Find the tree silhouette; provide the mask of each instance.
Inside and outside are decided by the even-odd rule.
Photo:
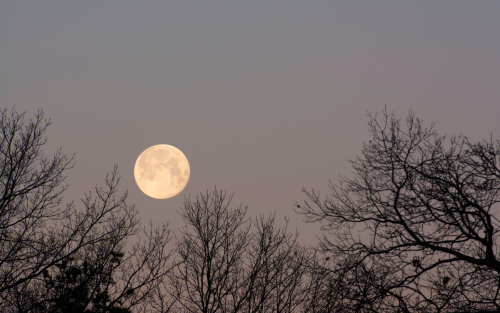
[[[13,108],[10,114],[4,108],[0,113],[0,131],[2,135],[0,149],[0,312],[26,312],[51,310],[55,312],[80,311],[87,312],[126,312],[130,308],[142,309],[170,269],[168,261],[172,253],[165,248],[170,239],[168,226],[146,229],[140,225],[135,207],[126,203],[127,193],[118,196],[119,177],[116,167],[106,178],[103,187],[96,187],[94,192],[85,193],[80,206],[73,202],[63,206],[62,197],[65,188],[65,172],[73,166],[73,157],[69,158],[59,150],[51,158],[45,157],[42,148],[46,141],[45,132],[51,121],[44,121],[42,110],[26,123],[23,114],[19,114]],[[132,245],[127,245],[127,240],[132,236],[136,237],[141,232],[142,236]]]
[[[355,177],[342,176],[339,183],[330,185],[332,193],[323,200],[315,190],[305,191],[309,199],[296,210],[304,214],[308,222],[322,222],[322,229],[328,233],[321,242],[321,249],[339,261],[340,267],[334,270],[344,272],[346,278],[353,277],[362,270],[371,273],[384,273],[384,278],[375,279],[371,285],[377,288],[364,294],[359,287],[358,299],[366,299],[363,311],[442,312],[500,310],[500,268],[498,236],[500,230],[498,216],[500,196],[500,141],[486,141],[473,144],[464,136],[447,137],[438,135],[432,126],[426,129],[411,111],[404,127],[399,119],[384,111],[383,122],[379,122],[376,115],[368,114],[371,140],[364,144],[362,156],[351,162]]]
[[[79,262],[71,258],[60,263],[53,270],[44,272],[42,281],[40,281],[35,291],[43,296],[38,299],[34,297],[26,297],[24,306],[20,306],[25,312],[48,312],[52,313],[67,312],[83,313],[102,312],[131,313],[130,309],[122,307],[122,303],[112,303],[112,299],[110,293],[110,287],[116,284],[113,278],[113,272],[121,262],[121,260],[124,254],[120,252],[113,252],[113,258],[108,262],[103,262],[103,266],[96,268],[88,263],[87,261]]]
[[[247,208],[240,206],[234,209],[230,205],[232,198],[225,193],[216,191],[198,196],[193,202],[187,197],[180,212],[187,226],[181,230],[177,238],[177,253],[180,258],[179,266],[170,275],[170,296],[178,301],[173,309],[184,312],[295,312],[305,302],[310,281],[307,274],[307,266],[312,257],[308,250],[299,246],[295,235],[287,233],[286,228],[275,227],[275,216],[261,217],[252,222],[246,218]]]
[[[473,312],[500,311],[500,267],[498,238],[500,223],[497,217],[500,198],[500,141],[471,142],[464,136],[446,137],[427,127],[410,111],[405,124],[385,111],[382,122],[369,113],[371,138],[364,146],[362,156],[352,161],[355,177],[342,176],[339,183],[331,186],[332,194],[323,199],[315,190],[305,191],[309,199],[296,207],[308,222],[321,222],[326,233],[317,252],[297,244],[297,235],[277,226],[274,215],[246,218],[247,206],[231,207],[232,196],[217,190],[201,194],[194,199],[186,198],[179,212],[187,225],[177,232],[175,249],[169,250],[170,230],[167,226],[141,227],[135,206],[126,203],[127,193],[118,195],[119,179],[117,167],[106,176],[103,186],[85,194],[80,202],[62,203],[65,174],[73,165],[73,157],[68,157],[59,150],[51,157],[44,156],[45,132],[51,121],[44,121],[42,110],[26,123],[23,114],[2,109],[0,113],[0,312],[79,312],[83,313],[176,312],[357,312]]]

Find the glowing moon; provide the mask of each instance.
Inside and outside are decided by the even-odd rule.
[[[140,189],[148,196],[158,199],[163,199],[170,198],[180,193],[185,187],[189,179],[190,173],[190,168],[188,160],[180,150],[170,145],[160,144],[151,147],[143,151],[139,156],[135,164],[134,171],[135,180]]]

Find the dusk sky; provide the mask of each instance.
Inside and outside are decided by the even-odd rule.
[[[137,206],[143,223],[170,223],[174,230],[183,225],[177,212],[187,194],[193,196],[214,188],[235,193],[233,205],[248,204],[250,217],[275,211],[278,219],[289,218],[291,231],[297,229],[303,242],[314,244],[319,225],[306,225],[292,204],[305,200],[302,187],[328,193],[328,181],[337,182],[339,175],[352,175],[349,161],[361,153],[363,142],[369,140],[367,111],[380,113],[385,107],[403,119],[411,109],[429,125],[434,120],[439,134],[464,135],[475,141],[500,137],[500,1],[297,1],[293,0],[259,1],[19,1],[1,0],[0,8],[0,107],[27,112],[27,119],[41,109],[52,122],[45,151],[49,156],[59,148],[69,155],[76,153],[76,166],[67,173],[69,186],[64,201],[78,200],[118,164],[122,178],[121,191],[129,191],[129,202]],[[184,191],[171,199],[157,200],[143,194],[134,181],[134,164],[141,151],[155,144],[168,144],[179,148],[190,161],[191,177]]]

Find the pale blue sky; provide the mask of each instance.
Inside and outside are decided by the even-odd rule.
[[[304,199],[300,187],[314,187],[326,193],[329,178],[336,182],[339,174],[351,174],[348,159],[354,159],[368,138],[366,111],[381,111],[385,106],[403,118],[411,108],[427,122],[436,121],[440,133],[467,135],[474,140],[500,136],[500,1],[283,1],[0,1],[0,105],[33,114],[40,107],[52,121],[47,148],[50,152],[61,146],[68,154],[76,152],[76,167],[70,171],[68,199],[80,197],[118,163],[123,178],[122,191],[129,189],[129,200],[137,205],[144,221],[171,221],[177,227],[180,221],[176,212],[183,199],[182,195],[163,201],[147,198],[136,186],[133,177],[133,166],[138,155],[149,146],[162,143],[176,146],[184,152],[191,164],[191,179],[184,193],[194,195],[216,186],[235,193],[235,202],[248,204],[251,216],[276,210],[278,217],[288,216],[306,241],[313,242],[318,225],[305,225],[293,210],[293,203]]]

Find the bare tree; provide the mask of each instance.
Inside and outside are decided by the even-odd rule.
[[[256,230],[250,247],[249,260],[252,268],[248,296],[248,303],[243,312],[299,312],[306,301],[311,283],[310,270],[314,257],[310,249],[300,246],[297,242],[297,234],[289,234],[286,227],[280,228],[275,226],[275,215],[267,217],[261,216],[253,222]]]
[[[459,136],[448,138],[437,134],[433,127],[425,128],[420,120],[411,111],[406,120],[405,128],[393,115],[384,111],[383,123],[379,123],[376,115],[368,114],[371,140],[363,145],[363,155],[352,162],[355,178],[341,176],[339,184],[331,184],[332,194],[323,200],[315,190],[305,191],[309,199],[297,209],[305,215],[308,222],[322,222],[322,229],[327,232],[321,243],[321,248],[337,260],[346,260],[340,265],[347,274],[354,275],[362,269],[371,273],[386,269],[383,281],[379,279],[373,285],[379,287],[364,297],[369,303],[378,303],[380,311],[427,312],[448,312],[486,310],[500,310],[500,268],[498,236],[500,230],[498,216],[500,196],[500,141],[487,141],[473,144],[465,137]],[[365,305],[366,312],[371,310]]]
[[[39,275],[47,268],[61,261],[65,254],[61,250],[65,245],[57,240],[51,231],[53,226],[47,224],[47,220],[62,221],[72,212],[70,206],[63,209],[59,208],[65,186],[61,186],[65,178],[63,173],[73,165],[73,158],[68,158],[59,149],[52,158],[45,157],[41,148],[46,142],[45,133],[50,121],[44,121],[41,110],[26,126],[24,122],[24,114],[19,114],[13,109],[9,115],[6,108],[0,112],[0,130],[2,134],[0,149],[1,184],[0,215],[0,294]]]
[[[385,307],[383,305],[383,297],[380,293],[380,286],[384,286],[385,281],[390,269],[384,268],[368,268],[362,264],[354,267],[348,260],[339,261],[328,257],[322,261],[317,258],[310,268],[311,285],[308,290],[307,301],[304,302],[302,312],[319,313],[331,313],[380,312],[386,312]]]
[[[236,209],[229,207],[233,196],[227,196],[225,192],[215,192],[202,194],[193,201],[187,198],[180,213],[187,225],[177,237],[177,252],[180,258],[180,265],[171,275],[170,295],[179,302],[174,306],[176,310],[188,312],[292,312],[298,308],[305,299],[307,286],[306,267],[311,256],[307,250],[299,246],[294,235],[287,233],[286,228],[275,227],[275,216],[257,218],[253,223],[245,217],[248,208],[240,206]],[[252,232],[252,223],[256,230]]]
[[[62,195],[64,191],[65,171],[72,167],[74,158],[68,158],[59,149],[52,158],[44,157],[42,147],[46,142],[45,132],[51,121],[44,121],[42,110],[25,124],[24,114],[19,114],[13,109],[10,114],[4,108],[0,113],[1,150],[0,161],[0,311],[18,311],[65,312],[73,304],[84,312],[107,312],[116,308],[143,310],[145,305],[170,269],[168,260],[171,253],[166,249],[170,232],[167,226],[145,229],[140,225],[135,207],[126,203],[127,193],[117,196],[119,179],[116,167],[106,178],[104,187],[96,187],[95,192],[86,193],[79,206],[74,202],[62,206]],[[137,241],[130,246],[126,241],[132,237]],[[71,299],[65,298],[70,294],[80,297]],[[143,237],[136,237],[142,231]]]

